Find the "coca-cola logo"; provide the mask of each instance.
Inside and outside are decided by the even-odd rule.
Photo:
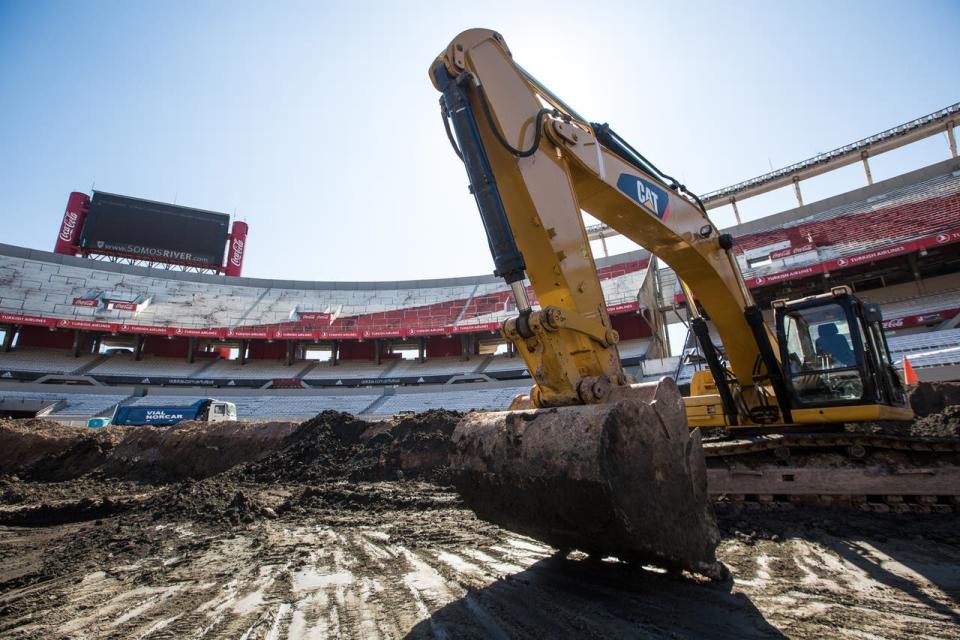
[[[69,210],[65,212],[61,229],[59,236],[63,241],[68,242],[72,241],[74,235],[74,231],[77,225],[79,215],[75,212]]]
[[[899,328],[904,326],[905,320],[904,318],[897,318],[899,319],[894,319],[887,321],[883,323],[884,328]]]
[[[233,248],[230,261],[232,265],[239,267],[241,266],[244,250],[245,240],[241,238],[234,240]]]

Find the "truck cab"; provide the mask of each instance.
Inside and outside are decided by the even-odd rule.
[[[237,416],[236,407],[234,403],[224,401],[212,400],[207,409],[207,413],[206,422],[237,421]]]

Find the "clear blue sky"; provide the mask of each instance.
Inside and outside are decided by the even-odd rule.
[[[487,273],[492,267],[475,206],[466,191],[466,177],[445,138],[426,67],[460,30],[478,25],[502,32],[517,60],[587,117],[610,123],[646,155],[702,193],[833,148],[960,100],[960,2],[666,2],[436,3],[49,2],[0,0],[0,191],[3,195],[3,242],[51,250],[69,191],[97,189],[237,214],[251,225],[245,274],[253,276],[313,279],[394,279]],[[877,180],[947,157],[946,140],[941,136],[873,160]],[[863,174],[857,166],[803,184],[807,201],[863,184]],[[741,209],[749,219],[793,206],[791,192],[749,200]],[[730,214],[719,210],[716,222],[727,225]]]

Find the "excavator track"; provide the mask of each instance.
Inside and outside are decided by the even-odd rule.
[[[705,439],[703,447],[707,465],[708,491],[716,501],[758,509],[788,509],[797,506],[841,506],[876,512],[912,513],[947,513],[960,511],[960,440],[951,438],[928,438],[860,433],[830,433],[826,434],[769,434],[731,439]]]

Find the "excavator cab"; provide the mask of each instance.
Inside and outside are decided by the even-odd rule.
[[[778,300],[773,303],[780,354],[792,408],[798,410],[834,407],[882,406],[900,408],[907,407],[906,395],[899,377],[892,364],[888,347],[881,323],[882,315],[877,305],[863,303],[845,286],[837,286],[829,292],[792,301]]]

